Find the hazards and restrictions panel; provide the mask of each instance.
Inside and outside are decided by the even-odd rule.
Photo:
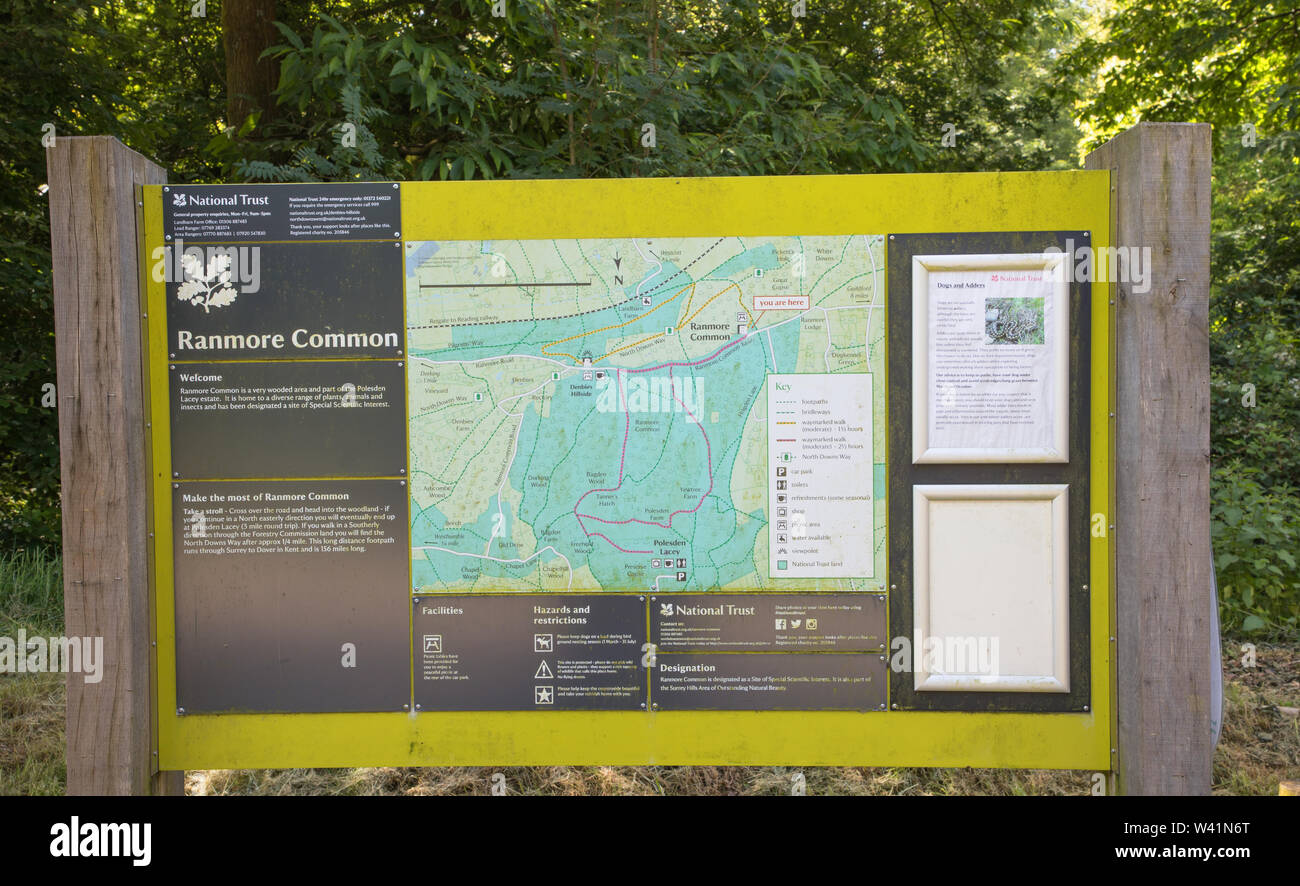
[[[180,712],[884,710],[887,706],[885,238],[879,235],[653,237],[484,240],[412,239],[402,225],[405,185],[346,184],[164,186],[162,232],[152,231],[153,312],[165,318],[166,446],[155,446],[154,462],[170,479],[177,702]]]

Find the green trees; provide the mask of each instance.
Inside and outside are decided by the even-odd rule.
[[[939,5],[883,0],[816,0],[800,18],[787,0],[564,0],[506,0],[495,17],[491,0],[244,0],[229,4],[12,0],[0,11],[1,203],[5,216],[0,284],[6,320],[0,331],[6,362],[0,369],[0,546],[57,545],[59,527],[56,411],[40,403],[55,380],[42,131],[50,123],[56,136],[110,134],[166,166],[173,181],[240,179],[468,178],[498,176],[614,176],[898,172],[953,168],[1032,168],[1055,161],[1040,132],[1067,132],[1068,113],[1045,114],[1040,85],[1015,71],[1043,69],[1053,44],[1052,0],[963,0]],[[279,22],[270,58],[279,72],[273,115],[261,111],[266,96],[250,57],[260,36],[257,17],[273,6]],[[218,15],[244,14],[246,28],[227,22],[237,46],[226,43]],[[940,146],[943,125],[960,134],[955,149]],[[1024,59],[1007,70],[1003,58]]]
[[[51,5],[33,0],[12,0],[0,14],[0,198],[4,221],[0,234],[0,282],[4,321],[0,325],[0,389],[0,545],[51,545],[59,538],[57,420],[52,387],[55,381],[48,212],[42,188],[45,178],[42,139],[68,133],[70,120],[92,131],[115,125],[110,112],[80,84],[97,81],[106,95],[121,89],[121,79],[110,71],[104,48],[111,36],[98,19],[74,4]]]
[[[1228,625],[1294,627],[1300,591],[1293,530],[1300,521],[1300,218],[1300,4],[1293,0],[1126,0],[1101,6],[1076,0],[954,0],[942,4],[890,0],[610,0],[238,0],[196,17],[191,3],[10,0],[0,12],[0,204],[7,222],[0,234],[0,347],[8,358],[0,367],[0,546],[54,545],[58,536],[56,412],[47,402],[54,372],[42,134],[112,134],[168,167],[173,181],[781,174],[1076,168],[1082,152],[1137,120],[1204,120],[1215,124],[1215,187],[1211,319],[1215,544]],[[272,34],[262,24],[272,8],[278,21]],[[279,75],[268,98],[267,64]]]
[[[1068,61],[1075,75],[1100,71],[1091,89],[1080,96],[1083,117],[1095,142],[1138,120],[1205,120],[1215,126],[1210,354],[1212,392],[1213,534],[1224,621],[1228,627],[1295,629],[1300,616],[1300,367],[1300,135],[1300,3],[1245,0],[1164,0],[1121,5]]]
[[[660,3],[644,0],[556,3],[551,0],[465,0],[437,5],[349,3],[345,14],[308,17],[301,28],[282,21],[283,40],[270,51],[280,64],[277,121],[245,126],[211,145],[235,177],[274,180],[387,176],[434,179],[512,176],[614,176],[898,172],[955,168],[1041,168],[1072,142],[1068,112],[1052,104],[1040,77],[1069,21],[1047,0],[918,4],[829,0],[806,5],[806,15],[795,16],[795,4],[765,0]],[[957,135],[957,150],[941,150],[945,125]]]
[[[60,529],[58,452],[48,208],[44,194],[45,138],[108,133],[170,167],[176,176],[214,177],[218,169],[201,151],[223,102],[217,23],[190,16],[188,5],[133,2],[117,4],[9,0],[0,9],[0,205],[5,223],[0,231],[0,355],[0,528],[0,547],[53,547],[58,543]]]
[[[775,174],[837,170],[914,170],[929,157],[895,94],[866,90],[828,63],[827,53],[811,48],[784,4],[754,2],[680,4],[511,1],[496,18],[488,1],[440,4],[435,16],[418,6],[353,17],[347,24],[328,15],[302,34],[282,23],[283,41],[271,50],[282,70],[277,96],[285,112],[278,123],[251,129],[227,145],[234,175],[257,179],[332,179],[381,175],[428,179],[514,177]]]
[[[1212,458],[1215,466],[1213,532],[1226,624],[1294,629],[1300,621],[1300,421],[1300,212],[1300,168],[1294,147],[1287,136],[1265,136],[1252,150],[1228,143],[1222,146],[1216,162],[1211,304]]]

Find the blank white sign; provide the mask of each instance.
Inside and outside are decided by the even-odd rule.
[[[1067,487],[1063,485],[924,485],[914,487],[915,580],[913,603],[917,647],[914,651],[914,688],[926,691],[1068,691],[1068,610]]]

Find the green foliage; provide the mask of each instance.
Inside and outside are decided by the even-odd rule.
[[[281,63],[277,117],[245,137],[226,136],[210,147],[234,177],[257,180],[389,178],[455,179],[521,177],[777,174],[825,172],[905,172],[944,168],[1036,168],[1065,162],[1075,137],[1066,112],[1048,93],[1042,76],[1059,40],[1068,38],[1070,16],[1047,0],[948,3],[941,6],[840,0],[810,4],[807,18],[792,19],[789,4],[770,0],[664,4],[517,0],[506,5],[506,18],[492,17],[490,0],[466,0],[441,5],[435,18],[415,4],[351,4],[346,17],[319,14],[310,30],[279,25],[285,42],[269,51]],[[961,132],[958,149],[938,150],[945,123]]]
[[[1300,523],[1300,497],[1294,487],[1284,484],[1266,488],[1257,481],[1257,471],[1236,461],[1215,469],[1213,479],[1215,494],[1211,510],[1211,532],[1219,590],[1221,616],[1225,630],[1272,630],[1293,633],[1300,622]]]
[[[1269,139],[1252,152],[1229,147],[1222,149],[1216,182],[1211,311],[1212,458],[1219,467],[1213,474],[1212,532],[1224,625],[1248,630],[1295,630],[1300,597],[1300,497],[1294,493],[1300,483],[1300,232],[1295,206],[1300,205],[1300,169],[1292,152]]]
[[[1216,140],[1233,140],[1241,133],[1240,124],[1252,123],[1265,135],[1294,130],[1300,122],[1300,10],[1293,0],[1150,0],[1120,3],[1099,32],[1086,39],[1071,56],[1070,67],[1076,76],[1089,71],[1101,81],[1084,96],[1083,116],[1093,125],[1098,142],[1137,121],[1208,121],[1216,125]]]
[[[1215,270],[1211,298],[1212,452],[1217,462],[1238,459],[1256,469],[1264,486],[1284,483],[1300,487],[1300,214],[1300,162],[1269,140],[1252,150],[1225,148],[1217,171],[1212,262]]]
[[[189,17],[189,4],[59,2],[8,0],[0,9],[0,107],[5,115],[0,130],[0,208],[6,221],[0,233],[0,300],[6,321],[0,325],[0,515],[0,551],[20,547],[56,547],[60,533],[57,409],[43,403],[55,381],[50,248],[43,136],[52,130],[55,137],[110,134],[168,166],[173,176],[215,177],[216,167],[201,154],[201,146],[216,129],[216,110],[223,102],[218,21]]]
[[[646,4],[546,3],[528,0],[509,3],[507,18],[493,18],[488,0],[450,4],[432,21],[418,9],[391,12],[347,25],[325,14],[306,39],[282,24],[285,42],[270,51],[282,67],[277,95],[285,113],[244,143],[232,169],[238,177],[286,180],[372,178],[470,179],[509,176],[614,176],[790,173],[838,168],[912,170],[926,156],[895,97],[867,94],[804,47],[788,21],[775,21],[755,0],[696,8],[666,4],[653,22]],[[355,144],[344,142],[349,126],[355,131]],[[653,146],[644,126],[655,127]]]
[[[45,182],[42,137],[52,130],[56,137],[76,133],[79,127],[106,129],[112,124],[111,116],[94,95],[83,92],[76,84],[98,80],[105,93],[112,95],[121,83],[104,70],[108,63],[99,48],[108,34],[96,17],[82,5],[13,0],[0,12],[0,102],[5,122],[0,128],[0,200],[5,222],[0,234],[0,293],[3,297],[4,323],[0,325],[0,480],[0,550],[17,545],[52,545],[59,535],[57,410],[42,403],[55,379],[48,209],[42,186]]]
[[[1300,8],[1293,2],[1246,0],[1158,0],[1122,3],[1071,53],[1064,67],[1075,80],[1094,79],[1080,95],[1092,145],[1139,120],[1201,120],[1214,124],[1215,148],[1210,316],[1212,501],[1213,537],[1224,624],[1230,628],[1294,627],[1300,589],[1295,562],[1300,505],[1300,366],[1300,215],[1300,139],[1294,131],[1300,123]]]
[[[1078,0],[1047,2],[995,2],[981,3],[908,4],[876,3],[871,37],[880,47],[860,52],[854,76],[872,81],[881,78],[895,92],[928,144],[938,146],[934,161],[920,171],[962,171],[1075,169],[1079,133],[1073,118],[1071,98],[1084,84],[1082,75],[1062,69],[1058,59],[1080,40],[1079,24],[1089,16],[1087,4]],[[862,43],[856,17],[846,9],[834,39]],[[941,134],[949,124],[957,138],[953,147],[941,146]]]
[[[61,560],[58,555],[38,548],[11,553],[0,552],[0,632],[10,636],[17,626],[48,634],[62,633],[64,613]]]

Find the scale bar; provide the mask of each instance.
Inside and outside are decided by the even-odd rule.
[[[430,284],[420,283],[419,288],[497,288],[520,287],[569,286],[591,286],[591,281],[583,282],[571,281],[573,282],[530,282],[487,284],[460,283],[454,284]]]

